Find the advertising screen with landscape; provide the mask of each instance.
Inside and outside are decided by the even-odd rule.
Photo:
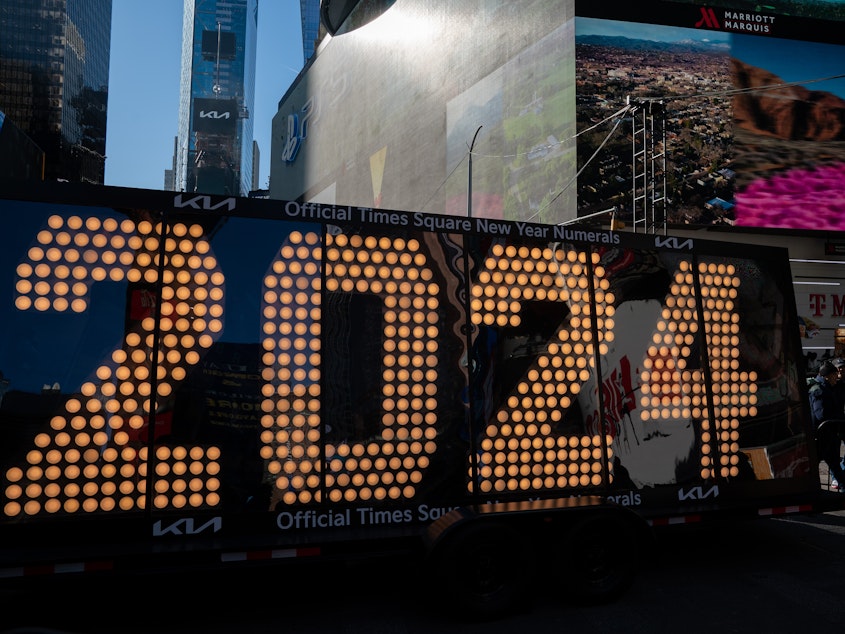
[[[665,172],[655,171],[658,178],[665,176],[666,212],[669,223],[841,230],[845,226],[842,178],[845,173],[845,77],[842,73],[845,48],[825,40],[833,40],[830,21],[820,24],[812,18],[827,14],[827,6],[792,16],[775,14],[776,7],[710,8],[665,4],[661,11],[618,10],[619,20],[603,5],[600,10],[578,4],[575,31],[579,95],[578,130],[585,131],[623,107],[657,103],[662,107],[653,124],[665,133]],[[607,137],[610,124],[590,130],[579,137],[579,214],[588,213],[617,198],[623,206],[629,198],[637,162],[632,161],[631,123],[625,120],[621,127],[624,133]],[[605,141],[601,160],[587,162],[592,150]],[[665,21],[664,25],[653,24],[655,14]],[[636,117],[632,107],[620,116]],[[654,187],[658,195],[664,191],[659,183]]]

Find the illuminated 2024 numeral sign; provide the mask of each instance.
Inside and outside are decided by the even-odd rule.
[[[279,249],[263,279],[260,459],[274,487],[267,507],[317,502],[348,503],[414,498],[438,448],[437,421],[445,400],[437,392],[441,340],[440,291],[425,251],[415,238],[293,231]],[[175,223],[161,244],[161,224],[53,215],[17,269],[16,306],[19,311],[88,311],[91,285],[102,280],[161,283],[160,314],[146,317],[95,371],[95,375],[33,441],[24,463],[5,469],[6,517],[141,510],[150,502],[154,509],[211,508],[221,505],[221,447],[158,444],[151,461],[141,430],[223,331],[224,277],[201,226]],[[482,429],[475,465],[467,460],[467,491],[489,494],[598,487],[613,475],[616,436],[598,422],[576,435],[554,432],[614,340],[616,301],[598,254],[573,248],[517,245],[494,241],[468,289],[469,322],[476,327],[518,326],[525,301],[562,304],[566,315]],[[756,374],[741,369],[736,346],[740,327],[735,301],[740,280],[731,264],[681,259],[657,318],[641,336],[649,339],[637,390],[641,420],[698,421],[701,479],[736,476],[739,462],[739,418],[756,414]],[[322,438],[324,426],[321,388],[324,296],[326,292],[370,294],[381,299],[381,353],[380,432],[376,440],[335,443]],[[698,336],[706,342],[707,368],[689,362]]]

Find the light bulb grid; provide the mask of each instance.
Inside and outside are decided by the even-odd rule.
[[[700,475],[704,480],[719,477],[736,477],[739,473],[740,454],[739,443],[739,418],[756,415],[756,372],[739,372],[739,319],[735,306],[740,280],[733,265],[722,262],[700,262],[696,272],[690,261],[681,261],[676,271],[648,350],[641,375],[640,417],[643,422],[697,419],[701,421],[701,436]],[[699,307],[703,318],[712,392],[711,397],[715,420],[711,420],[703,372],[698,369],[688,369],[692,345],[699,334],[698,315]],[[701,297],[697,299],[693,277],[697,273]]]
[[[128,219],[104,218],[71,216],[67,218],[57,215],[50,215],[46,226],[36,234],[36,243],[28,249],[26,260],[17,266],[15,306],[20,310],[67,312],[84,313],[89,307],[91,283],[104,280],[119,281],[140,274],[133,266],[136,251],[142,249],[145,238],[155,229],[149,221],[137,224]]]
[[[358,235],[327,235],[324,248],[317,233],[291,233],[266,277],[263,308],[264,366],[262,456],[275,480],[277,498],[285,504],[320,502],[323,489],[331,502],[412,499],[436,445],[437,376],[439,321],[438,287],[416,240]],[[381,437],[367,442],[326,443],[323,457],[319,392],[321,295],[320,263],[324,260],[326,291],[372,293],[383,298]]]
[[[600,436],[565,437],[553,434],[552,429],[580,392],[581,385],[591,377],[594,364],[593,319],[598,333],[599,353],[606,354],[614,325],[615,301],[597,254],[588,254],[582,251],[495,244],[470,292],[471,322],[477,325],[519,327],[522,302],[534,300],[565,302],[570,315],[568,323],[554,334],[547,346],[519,382],[481,440],[477,480],[478,491],[485,494],[597,486],[604,484],[603,463],[613,455],[611,450],[604,456]],[[591,302],[587,257],[592,258],[595,305]],[[467,487],[473,492],[475,485],[471,476]]]
[[[156,448],[154,490],[151,495],[153,508],[157,510],[214,508],[220,504],[220,448],[213,446],[179,446],[169,447],[161,446]]]
[[[49,430],[36,435],[25,468],[16,467],[7,471],[6,497],[11,501],[3,508],[6,516],[103,511],[144,508],[143,465],[137,466],[138,454],[134,448],[146,442],[144,430],[149,421],[152,379],[150,371],[152,361],[154,317],[142,319],[139,330],[126,333],[123,347],[112,352],[108,362],[96,368],[93,379],[83,383],[78,394],[66,400],[63,413],[52,417]],[[210,347],[222,329],[224,278],[199,225],[175,224],[168,239],[162,298],[157,376],[158,398],[167,398],[187,373],[185,367],[198,363],[202,350]],[[137,233],[131,233],[135,223],[88,218],[51,216],[48,220],[49,229],[38,233],[39,244],[59,244],[54,248],[125,246],[132,258],[127,259],[126,279],[154,283],[158,278],[159,225],[144,221],[137,224]],[[152,313],[157,298],[142,293],[141,300]],[[97,263],[94,252],[84,251],[82,257]],[[92,271],[92,280],[81,276],[80,283],[100,280]],[[173,497],[175,504],[181,504],[181,498]]]

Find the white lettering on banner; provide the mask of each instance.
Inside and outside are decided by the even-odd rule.
[[[724,29],[730,31],[735,31],[753,33],[770,33],[775,20],[775,16],[753,13],[744,13],[727,10],[724,13]]]
[[[548,238],[549,227],[544,226],[530,225],[523,222],[520,222],[516,222],[517,229],[520,235],[525,237],[540,238]]]
[[[279,513],[276,519],[277,526],[282,530],[316,528],[343,527],[351,525],[351,514],[349,509],[337,512],[332,511],[320,512],[313,510],[290,512],[287,511]]]
[[[352,219],[352,207],[321,206],[319,203],[307,203],[301,204],[294,202],[288,202],[285,206],[284,210],[286,215],[291,218],[316,221],[348,221]]]
[[[453,218],[445,216],[439,216],[427,217],[419,213],[415,213],[413,217],[414,219],[414,226],[433,231],[444,230],[449,231],[453,230],[460,231],[472,231],[472,222],[470,219],[458,218]]]
[[[515,233],[522,237],[546,240],[561,240],[585,242],[603,245],[615,245],[620,243],[620,236],[616,232],[587,230],[569,227],[538,225],[517,221],[501,221],[482,218],[465,218],[390,210],[375,209],[371,207],[359,207],[328,205],[311,202],[301,203],[294,201],[286,201],[282,210],[285,217],[298,220],[333,222],[356,221],[398,227],[411,226],[429,231],[477,232],[494,236],[509,236]],[[691,238],[681,243],[675,238],[669,238],[667,243],[657,245],[678,248],[692,248],[693,242]],[[212,208],[208,202],[196,197],[180,205],[198,208],[201,202],[205,208]]]
[[[725,20],[735,20],[747,22],[766,23],[773,23],[775,19],[774,16],[752,13],[739,13],[726,10],[724,14]]]
[[[320,528],[329,528],[359,526],[377,526],[403,524],[415,522],[430,522],[438,519],[456,507],[437,507],[421,504],[415,508],[405,508],[383,509],[367,506],[351,509],[320,511],[313,510],[283,511],[276,516],[276,525],[282,531]]]
[[[511,224],[495,222],[481,218],[476,219],[478,229],[480,232],[495,235],[511,235]]]
[[[642,502],[642,498],[639,492],[630,492],[620,495],[609,495],[607,500],[627,507],[634,506],[639,506]]]
[[[606,244],[615,245],[620,243],[620,237],[617,232],[596,231],[586,230],[565,226],[558,225],[554,227],[554,239],[560,240],[589,242],[596,244]]]

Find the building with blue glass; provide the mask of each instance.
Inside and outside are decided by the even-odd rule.
[[[246,196],[253,187],[253,174],[258,166],[254,162],[252,114],[254,97],[258,4],[258,0],[184,0],[180,103],[173,184],[174,190],[181,191]]]
[[[102,184],[104,180],[112,0],[68,0],[61,2],[42,0],[4,0],[0,5],[0,109],[10,130],[14,128],[35,143],[44,154],[43,177],[47,180],[63,180]],[[31,143],[27,143],[25,150],[31,152]]]
[[[300,0],[300,10],[302,29],[303,51],[303,59],[306,63],[314,54],[321,38],[320,0]]]

